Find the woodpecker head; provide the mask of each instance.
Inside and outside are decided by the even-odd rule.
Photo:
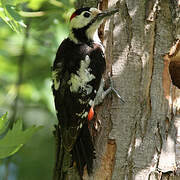
[[[97,31],[98,28],[103,21],[104,18],[108,17],[117,12],[119,11],[116,9],[110,11],[106,11],[102,12],[99,10],[95,8],[84,7],[86,8],[81,8],[76,10],[72,15],[70,19],[70,31],[69,38],[75,42],[75,43],[84,42],[91,42],[98,38]]]

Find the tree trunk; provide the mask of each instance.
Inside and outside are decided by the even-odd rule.
[[[126,180],[153,180],[178,179],[178,174],[180,161],[178,135],[178,126],[180,122],[179,110],[180,106],[180,92],[177,87],[180,87],[180,53],[177,52],[180,50],[180,42],[176,39],[180,38],[180,12],[179,8],[180,4],[178,0],[118,0],[103,0],[98,4],[99,0],[90,1],[84,0],[80,0],[76,3],[77,7],[88,6],[97,6],[101,9],[106,9],[110,7],[115,6],[119,8],[119,13],[117,13],[100,28],[100,34],[103,40],[106,50],[107,71],[112,73],[115,88],[119,91],[125,102],[124,104],[114,95],[109,96],[100,107],[96,107],[97,119],[101,121],[101,129],[97,134],[95,138],[97,158],[95,164],[93,175],[89,178],[84,172],[84,179],[99,180]]]

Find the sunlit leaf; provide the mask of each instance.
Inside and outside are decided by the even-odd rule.
[[[11,129],[10,129],[5,136],[1,139],[0,140],[0,157],[1,159],[9,156],[14,154],[15,153],[27,142],[29,138],[41,128],[42,128],[42,126],[36,127],[37,126],[33,126],[23,131],[22,128],[22,120],[18,120],[14,125],[11,131]]]
[[[16,10],[16,6],[15,8],[13,1],[9,1],[1,0],[0,11],[0,16],[14,31],[19,32],[22,30],[22,27],[26,27],[27,26],[23,23],[23,19],[22,18]],[[12,4],[9,4],[10,3]]]

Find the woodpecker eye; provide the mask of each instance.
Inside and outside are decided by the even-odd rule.
[[[86,12],[82,15],[87,18],[90,17],[90,13]]]

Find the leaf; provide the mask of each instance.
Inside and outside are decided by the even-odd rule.
[[[0,118],[0,135],[4,133],[6,130],[9,124],[9,121],[7,117],[7,113],[3,114]]]
[[[23,19],[22,18],[16,10],[16,6],[13,5],[13,3],[13,1],[9,1],[9,3],[12,3],[12,4],[8,4],[8,2],[7,1],[3,0],[1,0],[0,9],[0,16],[14,31],[19,32],[22,30],[22,27],[26,27],[27,26],[23,23]]]
[[[14,154],[15,153],[27,142],[30,137],[40,129],[42,128],[42,126],[36,127],[37,126],[33,126],[23,131],[22,128],[22,120],[18,120],[14,125],[12,129],[10,129],[7,133],[3,138],[4,139],[0,139],[0,157],[1,159],[9,156]]]

